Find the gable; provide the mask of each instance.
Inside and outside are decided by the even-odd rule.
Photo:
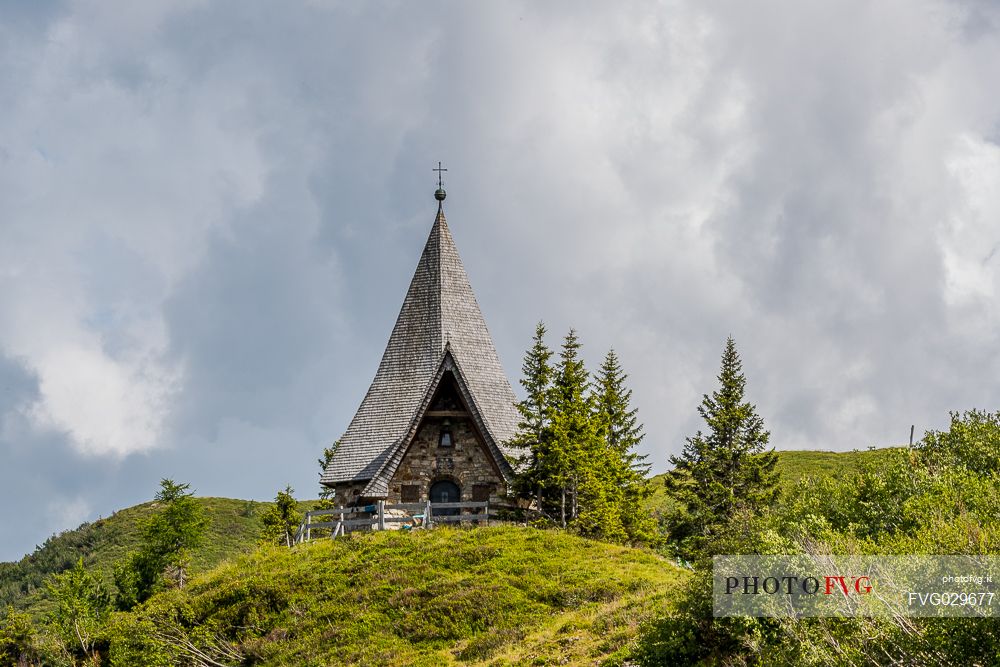
[[[369,501],[374,497],[384,497],[390,502],[423,502],[438,497],[446,491],[457,500],[484,502],[495,494],[503,494],[509,487],[508,481],[493,458],[483,436],[465,406],[451,373],[446,371],[412,438],[403,448],[395,470],[385,472],[386,484],[384,496],[366,491]]]
[[[446,373],[454,380],[453,385],[464,409],[485,444],[487,452],[504,480],[509,482],[513,477],[513,468],[487,427],[475,398],[471,392],[462,367],[452,354],[450,346],[446,345],[446,349],[437,372],[425,395],[406,435],[391,452],[387,452],[382,465],[375,473],[364,491],[365,497],[381,497],[387,494],[389,482],[402,460],[405,453],[425,418],[435,397],[439,396],[438,389]]]
[[[439,469],[440,473],[455,476],[462,469],[470,466],[473,459],[477,467],[487,466],[493,476],[502,481],[507,478],[488,447],[486,439],[463,398],[454,373],[450,370],[444,372],[428,408],[413,431],[413,437],[403,446],[399,464],[391,472],[386,470],[386,476],[390,481],[410,458],[417,455],[447,461],[452,470]],[[447,432],[449,444],[442,445],[442,432]],[[419,442],[421,449],[431,451],[413,452]]]

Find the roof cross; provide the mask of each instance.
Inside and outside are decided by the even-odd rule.
[[[437,168],[431,170],[438,172],[438,186],[440,190],[442,187],[442,173],[449,170],[441,167],[441,162],[439,161]]]

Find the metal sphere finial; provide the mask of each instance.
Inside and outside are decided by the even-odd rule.
[[[446,197],[446,192],[443,188],[442,180],[441,178],[442,172],[449,171],[445,168],[442,168],[440,160],[437,168],[432,170],[438,172],[438,188],[435,193],[435,199],[440,202],[444,201]]]

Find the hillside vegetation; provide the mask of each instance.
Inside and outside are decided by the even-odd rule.
[[[694,571],[679,593],[678,616],[665,618],[643,637],[634,659],[645,667],[673,664],[727,665],[770,664],[772,656],[781,656],[782,665],[1000,665],[1000,627],[990,612],[962,617],[917,617],[911,608],[881,617],[865,616],[802,618],[715,617],[713,613],[713,556],[721,554],[798,554],[824,558],[831,554],[997,556],[1000,545],[1000,412],[970,411],[952,413],[948,431],[928,431],[914,446],[859,453],[855,471],[836,454],[831,461],[800,454],[791,458],[800,472],[812,468],[768,506],[739,512],[707,534],[690,531],[691,519],[681,511],[661,517],[676,553],[693,564]],[[885,587],[874,599],[891,599],[896,593]],[[970,570],[988,573],[986,558]],[[947,582],[929,578],[926,585],[935,587]],[[990,590],[987,573],[982,591]]]
[[[41,595],[47,576],[67,570],[82,558],[86,567],[110,582],[113,565],[140,544],[139,523],[157,511],[158,503],[150,502],[119,511],[113,515],[51,537],[31,554],[14,563],[0,563],[0,608],[10,605],[20,609],[45,606]],[[261,529],[260,516],[269,504],[225,498],[198,498],[197,502],[202,506],[209,521],[206,539],[192,555],[192,569],[194,573],[206,571],[224,560],[249,551],[256,545]]]
[[[900,450],[899,447],[840,452],[799,450],[776,451],[778,459],[776,467],[780,475],[781,488],[786,492],[796,486],[798,482],[807,478],[818,479],[843,479],[858,473],[865,463],[875,463]],[[653,493],[646,501],[647,509],[652,513],[662,515],[675,510],[675,502],[668,496],[664,482],[667,472],[649,478]]]
[[[906,448],[895,447],[839,452],[797,450],[779,451],[777,467],[781,474],[782,486],[786,489],[791,489],[800,481],[806,478],[820,479],[825,478],[842,479],[859,472],[865,464],[878,464],[892,459],[894,455]]]
[[[85,565],[110,582],[112,566],[128,552],[137,548],[139,541],[139,522],[157,510],[157,503],[151,502],[121,510],[113,515],[54,536],[18,562],[0,564],[0,607],[11,605],[19,609],[33,608],[45,604],[40,592],[47,576],[67,570],[82,556]],[[270,504],[235,499],[206,497],[197,499],[210,519],[206,540],[193,552],[192,570],[195,574],[207,571],[221,562],[252,550],[256,546],[261,530],[261,516]],[[877,459],[894,449],[882,449],[838,453],[817,451],[778,451],[778,466],[784,488],[792,488],[800,479],[842,476],[858,472],[863,461]],[[656,514],[671,505],[663,483],[663,475],[656,475],[649,480],[654,493],[647,501],[647,508]],[[300,509],[309,508],[313,502],[300,503]]]
[[[209,655],[220,664],[326,665],[331,664],[620,664],[634,647],[642,625],[674,612],[669,595],[689,574],[651,551],[608,544],[557,531],[510,527],[360,534],[288,548],[260,546],[261,516],[268,504],[226,499],[199,498],[210,520],[209,536],[193,554],[193,579],[186,588],[165,590],[131,612],[114,614],[97,646],[109,665],[209,664],[195,654]],[[0,611],[9,603],[35,617],[41,631],[52,605],[44,586],[45,577],[71,567],[82,556],[86,567],[110,583],[113,564],[139,545],[138,521],[156,511],[156,503],[146,503],[53,537],[19,563],[5,563],[0,570],[6,597]],[[38,646],[46,646],[46,635],[39,635]]]
[[[618,664],[633,646],[642,622],[671,613],[670,593],[687,574],[652,552],[589,540],[562,532],[512,527],[355,534],[346,539],[324,540],[290,549],[265,547],[195,579],[190,586],[159,594],[133,613],[117,615],[106,648],[113,664],[177,664],[201,652],[223,663],[283,665]]]
[[[206,538],[192,553],[192,581],[183,589],[169,588],[129,612],[114,612],[94,646],[106,665],[225,664],[307,665],[348,664],[480,664],[484,665],[623,664],[633,655],[646,627],[683,613],[691,601],[683,591],[692,575],[652,552],[586,539],[566,532],[510,527],[361,534],[289,548],[260,546],[261,516],[270,504],[218,498],[199,498],[210,524]],[[0,612],[9,603],[36,618],[36,645],[45,654],[50,603],[44,588],[45,578],[71,567],[81,556],[87,568],[110,584],[113,565],[140,544],[140,521],[160,509],[156,503],[147,503],[54,537],[20,562],[0,564]],[[889,462],[898,449],[855,452],[779,452],[783,488],[813,489],[808,480],[838,480],[852,488],[859,472]],[[668,503],[659,475],[650,481],[656,491],[649,505],[654,512]]]

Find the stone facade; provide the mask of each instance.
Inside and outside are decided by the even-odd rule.
[[[358,483],[347,483],[339,484],[335,487],[333,500],[337,506],[344,507],[348,507],[363,504],[368,501],[362,498],[361,495],[366,484],[364,481]]]
[[[425,502],[428,498],[429,489],[434,482],[448,480],[458,485],[462,501],[484,500],[491,499],[495,501],[506,491],[502,477],[469,417],[426,417],[390,482],[387,502]],[[449,447],[440,445],[440,434],[447,420],[453,444]]]
[[[459,486],[462,501],[499,500],[506,492],[504,481],[488,452],[470,417],[426,417],[420,427],[390,482],[386,503],[426,502],[431,485],[435,482],[445,480],[453,482]],[[337,485],[335,493],[335,503],[340,506],[366,504],[376,499],[361,497],[365,483]],[[452,441],[451,447],[440,446],[440,435],[447,422]]]
[[[453,375],[449,372],[443,377],[439,387],[391,479],[384,499],[389,503],[427,502],[432,484],[441,481],[449,481],[458,486],[461,501],[498,501],[507,491],[503,476],[459,393]],[[365,482],[340,484],[336,486],[335,501],[338,505],[349,506],[372,503],[377,498],[364,496]],[[447,432],[448,438],[442,439],[442,432]]]

